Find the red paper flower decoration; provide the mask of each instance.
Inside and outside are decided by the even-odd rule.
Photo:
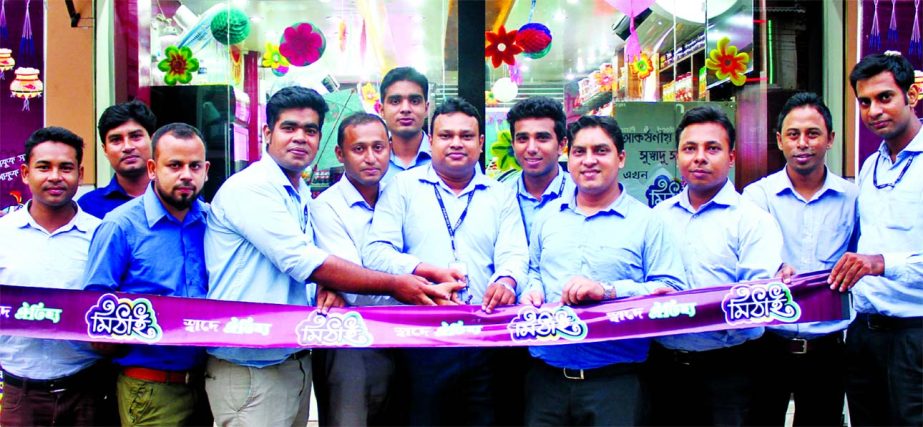
[[[308,23],[301,23],[286,28],[280,42],[279,52],[294,66],[306,66],[315,62],[323,55],[326,45],[325,39],[321,31],[312,24]]]
[[[503,63],[510,65],[516,64],[515,56],[524,50],[516,44],[516,38],[517,30],[507,32],[504,26],[501,26],[497,32],[485,32],[485,37],[488,44],[485,49],[485,57],[490,57],[493,67],[498,68]]]
[[[705,66],[710,70],[714,70],[716,77],[720,80],[728,78],[734,85],[741,86],[746,82],[746,78],[745,74],[749,60],[749,55],[746,53],[738,53],[737,47],[733,45],[729,45],[730,41],[728,37],[724,37],[718,41],[716,49],[710,51],[708,60],[706,59]]]

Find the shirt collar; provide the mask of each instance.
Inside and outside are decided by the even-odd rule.
[[[72,205],[76,210],[76,214],[67,224],[56,230],[53,234],[69,231],[72,229],[76,229],[81,232],[86,233],[93,229],[93,217],[83,211],[78,204],[72,201]],[[32,203],[32,199],[21,208],[9,214],[10,219],[15,227],[20,228],[30,227],[45,231],[34,219],[29,212],[29,208]]]
[[[722,188],[712,199],[700,206],[698,212],[704,211],[712,205],[721,206],[735,206],[739,203],[740,195],[736,191],[730,180],[728,179]],[[692,206],[689,200],[689,187],[687,185],[680,194],[677,203],[683,208],[692,213],[696,213],[697,212]]]
[[[367,202],[355,187],[352,182],[349,181],[345,174],[344,174],[336,184],[338,186],[340,194],[348,206],[352,207],[357,205],[361,205],[370,210],[374,210]],[[383,185],[379,184],[378,194],[380,198],[383,189]]]
[[[782,170],[771,175],[767,179],[771,190],[774,194],[779,195],[786,191],[797,194],[785,167]],[[833,191],[839,193],[846,193],[846,188],[842,181],[836,179],[830,170],[825,166],[826,171],[824,183],[821,188],[815,195],[819,197],[829,191]]]
[[[113,175],[109,183],[103,189],[103,193],[106,197],[110,196],[114,194],[120,194],[125,196],[131,198],[123,187],[119,183],[116,175]]]
[[[918,154],[923,152],[923,128],[922,126],[918,132],[911,141],[898,155],[898,157],[906,156],[911,154]],[[878,150],[882,158],[886,158],[890,159],[890,152],[886,143],[882,141]]]
[[[549,183],[542,195],[543,200],[547,196],[551,196],[560,197],[566,187],[566,176],[567,174],[560,165],[557,165],[558,173],[556,177]],[[524,181],[525,179],[525,174],[521,174],[517,180],[517,187],[519,195],[526,198],[533,198],[531,194],[527,191]],[[562,188],[562,182],[564,185]]]
[[[309,196],[310,193],[306,183],[300,179],[298,183],[298,188],[295,188],[279,164],[265,150],[261,158],[254,166],[258,166],[265,172],[267,180],[275,185],[281,186],[290,190],[301,197]]]
[[[459,195],[465,194],[478,188],[486,188],[496,183],[497,182],[487,177],[483,174],[477,173],[477,168],[476,164],[473,168],[475,172],[473,179]],[[449,189],[435,171],[431,163],[425,166],[425,172],[420,179],[420,181],[432,184],[437,184],[447,189]]]
[[[417,164],[422,156],[425,158],[432,159],[431,147],[431,143],[428,134],[425,132],[423,132],[421,142],[416,156],[414,160],[414,165],[411,165],[411,167]],[[391,162],[395,164],[401,165],[402,163],[392,149],[391,156]]]
[[[606,207],[598,212],[596,214],[611,212],[623,218],[627,216],[628,204],[625,197],[631,197],[625,190],[623,185],[619,183],[620,194],[615,200]],[[579,189],[575,188],[572,192],[566,192],[566,195],[561,196],[561,209],[568,209],[577,213],[577,204],[576,199]]]
[[[153,180],[148,186],[144,194],[141,196],[148,227],[151,228],[166,217],[168,220],[180,222],[170,214],[164,207],[162,202],[155,193]],[[187,213],[183,223],[190,224],[196,221],[204,221],[203,208],[204,203],[197,199],[192,204],[188,213]]]

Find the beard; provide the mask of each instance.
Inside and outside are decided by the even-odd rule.
[[[163,201],[172,207],[178,210],[185,210],[189,208],[196,199],[199,193],[198,189],[193,186],[193,192],[188,195],[176,196],[172,192],[164,190],[157,182],[155,188]]]

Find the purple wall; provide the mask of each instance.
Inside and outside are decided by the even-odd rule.
[[[15,77],[14,69],[4,73],[5,79],[0,81],[0,209],[13,205],[15,200],[11,193],[17,191],[21,193],[23,202],[27,201],[31,196],[18,174],[21,163],[17,157],[23,153],[24,142],[32,132],[44,126],[44,97],[30,99],[30,111],[22,111],[23,103],[21,99],[11,97],[9,87]],[[5,0],[8,36],[0,40],[0,47],[10,48],[17,67],[29,67],[41,70],[39,77],[44,81],[44,6],[42,0],[32,0],[29,4],[29,9],[33,43],[35,47],[33,56],[29,59],[20,53],[20,44],[26,11],[27,0]],[[12,157],[17,158],[12,165],[2,161]],[[16,171],[17,175],[11,178],[6,172]]]

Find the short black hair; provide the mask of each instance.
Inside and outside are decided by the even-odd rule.
[[[384,121],[380,116],[373,114],[360,111],[361,112],[356,112],[348,116],[342,120],[338,128],[337,139],[337,145],[342,148],[346,138],[345,133],[349,127],[356,126],[368,123],[380,123],[385,131],[386,139],[388,136],[388,128]]]
[[[680,137],[684,129],[690,125],[706,123],[714,123],[723,127],[726,132],[729,143],[729,149],[733,150],[735,146],[736,131],[734,126],[724,111],[712,105],[703,105],[686,111],[676,129],[675,137],[678,146],[680,142]]]
[[[796,94],[789,98],[782,108],[777,118],[776,131],[782,133],[783,121],[792,110],[802,107],[809,107],[814,109],[823,117],[828,134],[833,131],[832,122],[832,116],[829,109],[818,95],[812,92],[802,92]]]
[[[547,97],[541,96],[537,97],[531,97],[516,103],[508,112],[507,118],[512,136],[515,138],[515,123],[520,120],[530,118],[548,118],[554,120],[554,131],[559,143],[566,137],[565,132],[566,116],[562,106],[559,102]]]
[[[424,99],[428,99],[428,81],[427,77],[412,67],[398,67],[390,70],[383,78],[380,85],[380,91],[382,99],[386,96],[388,88],[395,83],[401,81],[408,81],[416,84],[420,86],[423,92]]]
[[[34,147],[46,142],[56,142],[65,144],[72,147],[76,150],[77,162],[78,166],[82,163],[84,147],[84,141],[82,138],[66,128],[54,126],[49,126],[34,131],[26,140],[24,149],[25,163],[29,164]]]
[[[577,121],[570,124],[567,129],[568,150],[570,150],[576,135],[580,130],[591,128],[599,128],[603,130],[615,144],[618,154],[624,150],[624,138],[620,127],[614,118],[607,116],[596,116],[588,115],[580,117]]]
[[[105,145],[107,133],[113,129],[129,121],[133,120],[146,130],[149,136],[153,134],[156,129],[157,119],[151,109],[144,103],[139,100],[134,100],[113,105],[105,109],[99,119],[97,128],[102,145]]]
[[[465,99],[458,97],[452,97],[447,99],[435,109],[430,124],[431,128],[430,133],[434,133],[434,126],[436,119],[440,115],[445,115],[455,113],[461,113],[475,118],[478,123],[478,132],[481,133],[481,116],[477,108],[475,107]]]
[[[201,132],[197,128],[186,123],[179,122],[175,122],[163,126],[158,129],[157,130],[152,137],[151,144],[153,157],[157,158],[157,147],[160,139],[166,135],[171,135],[178,139],[187,140],[197,136],[205,147],[205,139]]]
[[[858,80],[865,80],[875,76],[883,72],[890,72],[897,84],[905,95],[908,91],[915,81],[914,69],[910,62],[903,56],[897,53],[880,53],[866,56],[859,61],[854,67],[849,76],[851,85],[855,93]]]
[[[319,126],[323,126],[325,115],[329,110],[326,102],[320,94],[314,90],[300,86],[290,86],[281,89],[271,96],[266,106],[266,112],[267,124],[272,130],[283,110],[309,108],[315,111],[319,117]]]

